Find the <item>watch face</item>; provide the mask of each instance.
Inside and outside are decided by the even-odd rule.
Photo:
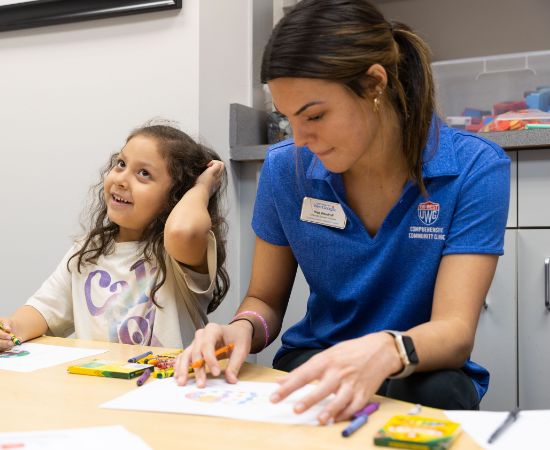
[[[403,335],[402,336],[402,341],[410,363],[415,365],[418,364],[419,360],[411,337]]]

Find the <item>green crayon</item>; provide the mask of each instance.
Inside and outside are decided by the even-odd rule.
[[[3,323],[0,322],[0,330],[4,331],[4,332],[8,333],[14,345],[21,345],[22,341],[13,334],[13,333],[7,331],[4,326]]]

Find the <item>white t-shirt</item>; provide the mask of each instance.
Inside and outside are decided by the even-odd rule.
[[[211,300],[215,284],[217,263],[216,242],[214,234],[210,232],[207,252],[208,274],[202,274],[189,270],[170,257],[166,255],[166,280],[154,297],[160,308],[155,306],[149,297],[157,264],[143,263],[142,258],[143,244],[136,242],[115,243],[114,253],[100,256],[96,264],[81,265],[82,274],[77,271],[76,257],[72,259],[68,271],[67,260],[80,248],[76,244],[68,251],[54,272],[26,303],[36,309],[44,316],[51,334],[57,336],[132,344],[182,348],[192,341],[196,329],[202,327],[208,322],[206,314],[207,307]]]

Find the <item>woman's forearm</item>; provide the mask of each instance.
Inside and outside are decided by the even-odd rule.
[[[265,302],[257,298],[247,295],[234,316],[239,319],[242,318],[250,321],[254,329],[251,349],[251,353],[257,353],[262,350],[277,337],[281,329],[283,319],[284,311],[279,311]]]

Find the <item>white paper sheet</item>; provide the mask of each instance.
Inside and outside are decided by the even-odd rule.
[[[13,347],[10,351],[0,352],[0,370],[4,370],[20,372],[29,372],[83,358],[103,353],[107,351],[106,349],[97,349],[57,346],[44,344],[24,343],[22,345]]]
[[[449,419],[461,423],[463,429],[483,448],[493,450],[548,449],[548,428],[550,424],[550,410],[528,410],[520,412],[517,420],[513,423],[491,444],[486,443],[489,437],[507,417],[508,412],[475,411],[444,411]]]
[[[313,385],[305,386],[280,403],[274,404],[269,401],[269,396],[280,386],[275,383],[253,382],[240,381],[236,384],[229,384],[222,380],[208,380],[207,386],[201,389],[196,387],[194,381],[190,381],[186,386],[178,386],[173,378],[149,380],[145,385],[101,405],[101,408],[194,414],[263,422],[314,425],[318,424],[316,417],[329,400],[327,399],[302,414],[293,413],[293,407],[295,403],[313,389]]]
[[[123,426],[110,426],[106,427],[97,427],[30,432],[10,433],[0,433],[0,449],[51,450],[120,450],[124,449],[141,450],[152,450],[140,437],[128,431]]]

